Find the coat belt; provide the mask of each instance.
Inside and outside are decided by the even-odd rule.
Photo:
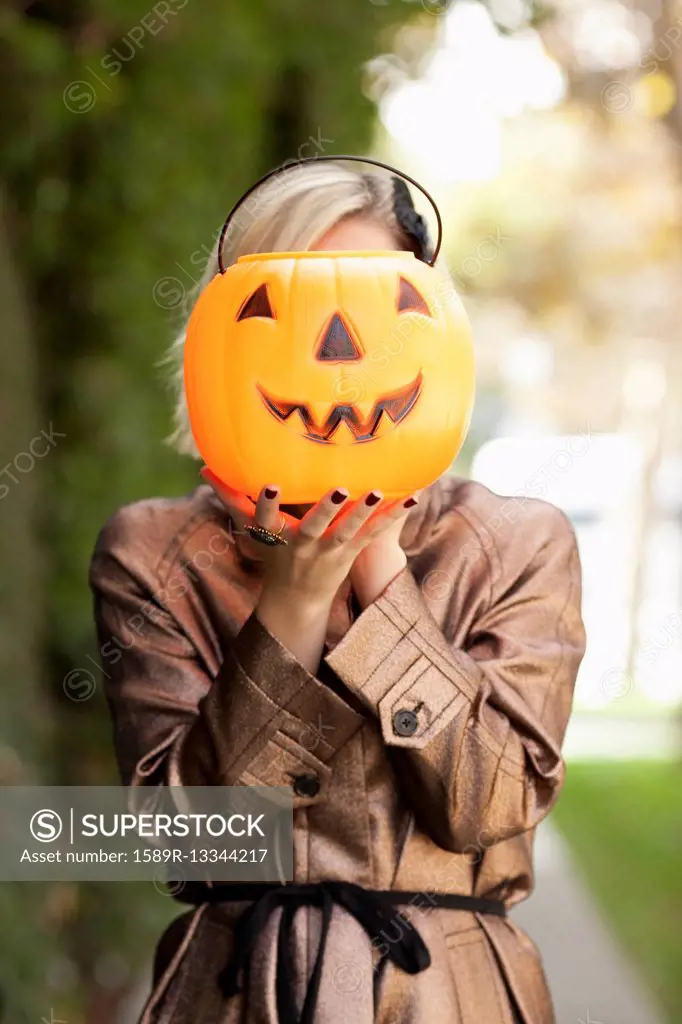
[[[312,884],[242,883],[207,886],[202,883],[187,883],[175,898],[194,905],[247,901],[251,904],[235,922],[233,951],[227,964],[220,974],[219,982],[226,999],[240,992],[240,974],[248,972],[251,954],[257,939],[272,912],[282,907],[277,946],[276,997],[278,1018],[281,1024],[314,1024],[325,950],[334,904],[340,906],[357,920],[371,940],[375,940],[383,930],[398,918],[408,927],[400,930],[400,938],[383,944],[380,960],[389,960],[408,974],[417,974],[427,969],[431,962],[429,951],[417,929],[396,910],[396,906],[411,904],[416,898],[424,897],[431,905],[485,914],[506,915],[504,902],[459,894],[416,891],[370,890],[350,882],[324,881]],[[308,906],[321,908],[322,922],[320,941],[301,1012],[296,1007],[293,994],[295,973],[292,952],[292,934],[294,915],[299,908]]]

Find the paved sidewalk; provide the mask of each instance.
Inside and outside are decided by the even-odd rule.
[[[532,896],[513,912],[514,918],[531,936],[540,948],[556,1007],[558,1024],[663,1024],[662,1019],[632,968],[615,944],[577,874],[564,840],[546,821],[538,830],[535,849],[536,889]]]

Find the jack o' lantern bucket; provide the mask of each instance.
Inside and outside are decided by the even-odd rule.
[[[399,498],[429,485],[451,465],[467,433],[474,398],[474,358],[470,325],[449,276],[407,251],[318,251],[248,254],[216,276],[202,292],[189,319],[184,358],[186,399],[195,444],[208,467],[229,486],[254,497],[268,481],[280,485],[282,503],[313,503],[334,487],[345,487],[354,499],[375,488],[387,498]]]

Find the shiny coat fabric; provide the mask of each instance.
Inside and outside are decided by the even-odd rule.
[[[580,609],[581,575],[574,532],[564,513],[537,498],[501,498],[480,484],[447,475],[426,490],[406,521],[400,541],[409,562],[372,605],[361,611],[346,580],[335,597],[319,671],[313,676],[260,622],[254,611],[261,585],[261,565],[245,555],[244,543],[213,491],[203,484],[186,497],[140,501],[118,511],[100,532],[90,571],[97,626],[120,773],[126,784],[290,786],[294,793],[294,882],[348,880],[366,888],[459,893],[502,900],[510,907],[532,892],[532,833],[559,795],[565,774],[561,748],[585,641]],[[411,976],[389,962],[377,977],[377,948],[353,917],[334,906],[315,1021],[324,1024],[552,1024],[554,1015],[537,947],[511,919],[414,903],[402,911],[429,947],[431,966]],[[202,904],[178,916],[161,939],[155,961],[153,987],[141,1019],[146,1024],[276,1024],[275,981],[278,913],[276,909],[259,937],[242,993],[226,999],[216,981],[232,949],[232,924],[248,904]],[[320,934],[320,910],[306,906],[294,916],[295,998],[303,1001]],[[395,716],[409,710],[418,726],[407,736]],[[300,776],[314,776],[320,786],[295,787]]]

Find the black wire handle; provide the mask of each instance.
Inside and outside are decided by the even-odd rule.
[[[218,248],[218,256],[219,272],[224,275],[225,269],[223,262],[223,245],[231,220],[238,209],[249,195],[264,182],[279,173],[299,165],[327,160],[346,160],[374,165],[389,171],[415,186],[428,200],[436,215],[438,233],[435,247],[431,260],[426,261],[430,267],[434,265],[440,249],[442,240],[442,220],[437,204],[426,188],[413,178],[389,164],[376,159],[363,156],[324,154],[285,163],[269,171],[256,181],[241,197],[234,205],[228,214],[221,231]]]

